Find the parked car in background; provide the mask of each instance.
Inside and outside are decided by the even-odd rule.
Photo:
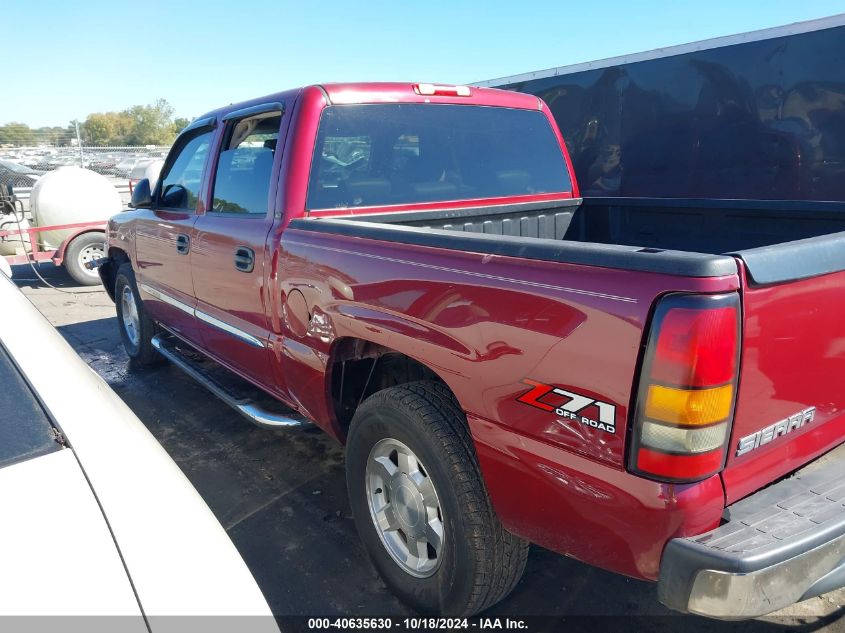
[[[129,177],[129,176],[136,165],[143,157],[135,154],[130,154],[118,159],[115,164],[114,175]]]
[[[0,615],[127,615],[120,630],[174,629],[173,622],[159,616],[265,616],[242,621],[236,627],[278,632],[261,591],[228,536],[186,477],[131,411],[79,357],[6,276],[0,276],[0,445]]]
[[[150,158],[139,159],[130,172],[129,177],[129,189],[131,193],[135,185],[141,180],[145,178],[149,181],[151,188],[155,188],[160,174],[161,169],[164,163],[164,159],[160,158]]]
[[[4,160],[0,159],[0,186],[5,188],[9,186],[16,187],[32,187],[37,180],[46,172],[43,170],[36,169],[8,160]]]
[[[116,161],[114,157],[109,154],[97,153],[92,156],[88,168],[103,175],[109,176],[114,174],[116,166]]]

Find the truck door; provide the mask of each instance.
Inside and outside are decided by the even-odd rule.
[[[268,272],[265,268],[265,245],[274,221],[275,182],[282,146],[279,142],[280,129],[284,118],[282,104],[272,103],[231,113],[225,117],[220,149],[212,170],[213,185],[208,210],[198,218],[194,228],[196,233],[192,264],[197,301],[196,316],[202,332],[202,346],[207,352],[248,377],[271,389],[274,384],[267,345],[271,326],[265,310]]]
[[[199,335],[193,314],[195,301],[191,270],[193,243],[193,226],[195,222],[205,166],[213,133],[212,120],[208,125],[183,133],[177,141],[164,166],[149,215],[139,220],[136,226],[136,259],[138,270],[138,284],[147,309],[154,318],[189,340],[199,343]]]

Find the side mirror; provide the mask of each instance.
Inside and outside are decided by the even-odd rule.
[[[149,179],[145,178],[142,179],[134,186],[129,206],[136,209],[152,207],[152,199]]]

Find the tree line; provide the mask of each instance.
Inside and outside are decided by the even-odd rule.
[[[189,123],[189,119],[173,116],[174,110],[166,100],[160,99],[150,105],[136,105],[119,112],[90,113],[84,121],[78,121],[80,138],[85,146],[121,146],[170,145],[180,130]],[[13,122],[0,126],[0,146],[34,146],[43,144],[58,146],[67,146],[75,143],[77,121],[73,120],[65,127],[58,126],[33,128],[23,123]]]

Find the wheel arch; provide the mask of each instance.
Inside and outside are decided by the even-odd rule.
[[[333,419],[334,433],[341,442],[345,443],[352,417],[360,404],[368,397],[387,388],[421,380],[432,380],[447,386],[457,400],[457,395],[440,373],[424,362],[400,350],[369,340],[350,336],[337,339],[333,342],[327,364],[326,387],[327,405]]]
[[[111,246],[107,250],[108,262],[100,267],[100,276],[106,291],[110,298],[115,301],[114,289],[117,273],[120,266],[131,261],[129,255],[122,249]]]
[[[63,240],[56,251],[52,259],[57,266],[63,265],[66,252],[71,243],[80,236],[91,233],[102,233],[105,238],[106,230],[102,227],[84,227],[77,230]]]

